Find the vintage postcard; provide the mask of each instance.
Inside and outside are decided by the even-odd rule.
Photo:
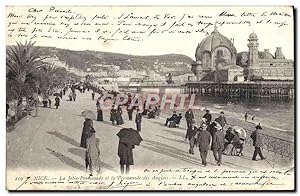
[[[18,6],[6,5],[6,154],[6,189],[10,191],[39,190],[98,191],[249,191],[295,191],[295,113],[294,6],[59,6]]]

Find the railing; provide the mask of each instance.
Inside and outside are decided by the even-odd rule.
[[[276,155],[281,155],[281,157],[287,157],[290,159],[288,160],[294,159],[294,144],[293,142],[282,139],[276,137],[260,133],[263,143],[262,149],[264,149],[275,154]],[[253,143],[252,139],[249,137],[247,137],[245,143],[248,145],[252,145]],[[245,129],[245,130],[249,136],[251,135],[253,131],[252,131]]]
[[[180,83],[177,83],[169,84],[165,82],[161,81],[145,81],[143,82],[117,82],[118,86],[121,87],[130,87],[128,88],[133,87],[165,87],[180,86],[184,86]]]
[[[262,149],[266,150],[275,154],[275,155],[279,155],[283,158],[284,157],[286,157],[290,160],[294,159],[294,142],[286,140],[272,136],[266,134],[260,133],[263,143]],[[251,130],[245,129],[245,130],[247,133],[247,137],[245,141],[245,144],[251,146],[252,146],[253,142],[253,141],[250,137],[253,131]],[[179,125],[185,129],[187,128],[186,123],[183,123],[183,120],[182,123]],[[170,116],[172,112],[170,111],[168,112],[166,112],[162,115],[169,116]],[[194,115],[194,116],[199,119],[203,118],[198,115]],[[231,126],[234,126],[232,125],[228,124]],[[183,115],[185,114],[183,113],[182,113]]]

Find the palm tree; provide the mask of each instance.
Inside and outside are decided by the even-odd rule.
[[[47,97],[49,96],[48,91],[49,93],[49,89],[50,91],[54,82],[54,78],[55,74],[56,73],[58,69],[52,64],[44,64],[43,66],[39,68],[39,75],[40,87],[41,93],[42,93]]]
[[[38,47],[34,47],[35,42],[28,42],[26,41],[24,45],[18,42],[17,41],[17,45],[11,46],[10,45],[7,51],[6,62],[6,63],[8,70],[12,75],[12,79],[21,83],[25,83],[26,79],[27,76],[37,70],[42,64],[39,49]]]
[[[8,49],[6,51],[7,85],[7,98],[11,100],[17,99],[20,104],[23,97],[29,98],[36,89],[35,85],[35,81],[36,81],[34,72],[42,65],[39,48],[34,46],[35,42],[27,42],[26,40],[25,44],[18,42],[12,46],[8,46]]]

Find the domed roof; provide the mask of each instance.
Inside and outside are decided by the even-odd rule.
[[[236,53],[236,49],[231,41],[226,37],[220,34],[218,30],[215,27],[214,31],[212,31],[211,35],[210,35],[205,38],[198,44],[195,55],[196,59],[197,60],[201,60],[204,52],[207,51],[211,53],[218,47],[222,46],[228,48],[232,54],[235,53]]]
[[[252,32],[249,36],[249,39],[257,39],[257,37],[256,33]]]
[[[269,60],[274,59],[274,57],[269,51],[265,50],[266,51],[260,52],[258,54],[260,59],[268,59]]]

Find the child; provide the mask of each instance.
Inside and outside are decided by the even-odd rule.
[[[90,133],[90,137],[86,139],[87,146],[86,151],[86,169],[89,168],[90,174],[91,177],[95,171],[98,173],[100,172],[100,152],[99,145],[100,141],[95,135],[95,131],[93,128]]]

